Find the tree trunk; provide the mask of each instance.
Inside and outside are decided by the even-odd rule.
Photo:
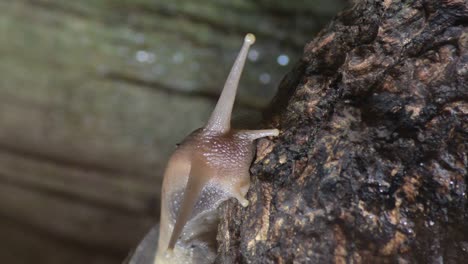
[[[387,0],[362,0],[357,2],[353,8],[340,14],[312,41],[306,45],[303,57],[295,69],[286,76],[269,113],[271,123],[282,130],[279,138],[259,141],[256,160],[252,168],[252,185],[248,195],[250,206],[244,209],[234,201],[227,202],[222,209],[218,238],[220,242],[217,263],[465,263],[468,258],[467,142],[468,138],[468,3],[463,0],[419,0],[409,1]]]

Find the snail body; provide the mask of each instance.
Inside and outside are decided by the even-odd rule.
[[[186,137],[171,156],[169,160],[164,174],[158,247],[155,260],[155,264],[202,263],[213,263],[216,253],[216,233],[218,221],[216,211],[219,205],[224,201],[231,198],[236,198],[243,207],[249,206],[245,197],[250,185],[249,167],[254,157],[254,143],[256,139],[269,136],[278,136],[278,129],[252,130],[234,130],[230,127],[232,110],[241,73],[244,66],[249,48],[255,41],[254,34],[247,34],[240,52],[232,68],[216,106],[207,124],[202,128],[196,130]]]

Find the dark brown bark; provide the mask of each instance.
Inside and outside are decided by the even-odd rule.
[[[384,1],[368,0],[358,2],[353,8],[340,14],[312,41],[306,46],[302,60],[283,82],[276,100],[273,104],[270,119],[283,132],[277,139],[259,141],[256,159],[252,168],[252,185],[248,195],[251,205],[244,209],[232,201],[222,208],[222,220],[218,236],[220,242],[217,263],[464,263],[468,257],[467,142],[468,134],[468,3],[463,0],[444,0]]]

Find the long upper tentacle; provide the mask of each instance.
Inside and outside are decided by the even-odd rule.
[[[229,131],[230,127],[231,116],[233,105],[235,100],[236,94],[237,89],[240,78],[250,46],[255,42],[255,36],[250,33],[245,36],[243,45],[238,55],[229,75],[227,79],[220,97],[214,110],[211,115],[210,119],[204,129],[223,133]]]
[[[182,233],[184,227],[187,222],[192,214],[194,208],[204,187],[209,180],[208,173],[204,170],[205,166],[204,166],[199,162],[192,160],[191,170],[189,175],[187,184],[184,192],[184,196],[182,202],[178,211],[176,221],[168,245],[168,249],[172,250],[174,247],[179,237]]]

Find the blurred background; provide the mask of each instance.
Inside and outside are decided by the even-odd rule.
[[[243,0],[192,0],[0,0],[0,238],[0,263],[32,263],[36,264],[75,263],[120,263],[146,232],[158,220],[160,185],[165,162],[177,142],[194,129],[203,125],[212,110],[229,70],[247,32],[256,33],[257,41],[250,53],[238,94],[235,114],[239,119],[256,116],[272,97],[280,80],[299,58],[306,42],[344,6],[345,0],[261,0],[257,1]]]

